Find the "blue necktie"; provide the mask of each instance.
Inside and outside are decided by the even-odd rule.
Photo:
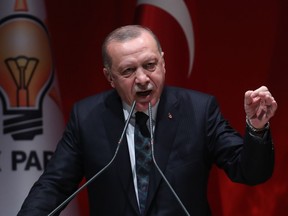
[[[150,135],[149,131],[147,127],[147,123],[148,117],[145,113],[141,112],[135,112],[136,118],[134,137],[135,148],[136,166],[137,184],[138,190],[139,206],[141,214],[142,215],[143,215],[145,208],[146,201],[148,192],[149,180],[149,175],[151,166],[152,156],[151,158],[150,139]]]

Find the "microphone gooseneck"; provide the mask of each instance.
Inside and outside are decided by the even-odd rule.
[[[52,216],[57,212],[70,201],[81,191],[97,178],[100,174],[106,170],[113,162],[116,157],[122,142],[124,136],[126,132],[127,128],[132,116],[132,114],[135,108],[136,102],[135,100],[133,103],[127,119],[125,123],[125,125],[121,135],[119,139],[117,147],[113,156],[109,163],[93,176],[80,187],[72,194],[57,207],[47,216]]]
[[[152,115],[152,108],[151,103],[149,103],[148,108],[149,120],[149,124],[151,144],[151,150],[152,160],[155,166],[162,177],[166,183],[177,200],[183,210],[187,216],[191,216],[190,215],[186,208],[182,202],[173,188],[170,184],[169,182],[159,167],[155,159],[154,148],[154,137],[153,132]]]

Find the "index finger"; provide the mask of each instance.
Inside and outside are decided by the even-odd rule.
[[[263,95],[263,94],[268,92],[269,94],[269,91],[267,87],[266,86],[262,86],[252,92],[251,97],[256,97],[262,95]]]

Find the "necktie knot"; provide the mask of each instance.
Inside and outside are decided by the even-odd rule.
[[[149,133],[150,135],[147,125],[147,121],[149,117],[144,113],[142,112],[137,112],[135,113],[136,119],[136,125],[140,126],[139,127],[139,129],[143,136],[148,137],[149,137]]]

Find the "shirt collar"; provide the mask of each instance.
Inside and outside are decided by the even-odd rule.
[[[131,109],[131,106],[130,106],[126,103],[123,101],[122,102],[124,115],[125,117],[125,121],[128,117],[129,113]],[[156,119],[156,116],[159,103],[159,99],[158,101],[152,108],[152,118],[155,122]],[[135,113],[138,112],[134,110],[133,114],[132,115],[133,118],[135,118]],[[146,113],[145,114],[149,116],[148,110],[146,110],[142,112]]]

